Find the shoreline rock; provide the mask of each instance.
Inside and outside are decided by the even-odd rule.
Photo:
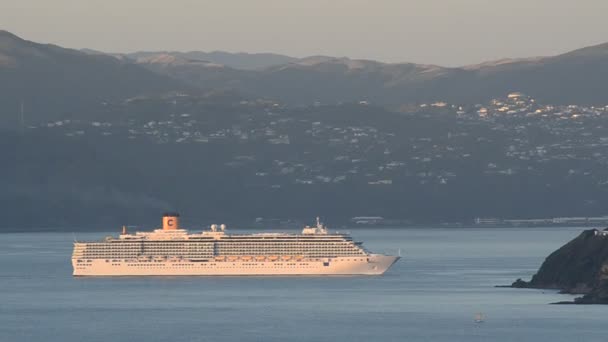
[[[571,302],[560,302],[552,304],[608,304],[608,229],[602,230],[592,229],[583,231],[581,234],[552,253],[547,257],[536,274],[528,281],[519,278],[509,286],[513,288],[526,288],[559,290],[560,293],[582,295]]]

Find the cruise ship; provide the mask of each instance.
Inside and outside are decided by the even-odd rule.
[[[179,213],[168,213],[163,215],[162,227],[151,232],[142,232],[128,233],[125,227],[118,237],[108,236],[103,241],[75,242],[72,256],[73,276],[228,276],[257,275],[261,276],[280,275],[381,275],[401,257],[369,253],[360,242],[355,242],[348,234],[330,233],[317,217],[316,227],[304,227],[301,234],[273,233],[227,234],[225,225],[211,225],[209,229],[200,233],[190,233],[179,225]]]

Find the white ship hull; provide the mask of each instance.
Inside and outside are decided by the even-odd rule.
[[[182,260],[165,260],[161,261],[147,260],[114,260],[97,259],[79,261],[73,258],[74,276],[295,276],[318,275],[381,275],[398,260],[399,256],[389,256],[373,254],[366,257],[347,257],[293,261],[294,260],[260,261],[227,260],[223,261],[208,260],[207,262]]]

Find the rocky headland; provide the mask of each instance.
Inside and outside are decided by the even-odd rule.
[[[558,304],[608,304],[608,229],[602,230],[593,229],[584,231],[578,236],[548,256],[545,260],[536,274],[528,282],[518,278],[510,287],[518,288],[557,289],[564,293],[584,295],[571,302],[562,302]]]

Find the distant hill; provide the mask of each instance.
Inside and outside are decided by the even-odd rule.
[[[557,56],[520,59],[508,59],[455,68],[407,63],[388,64],[375,61],[318,56],[290,61],[281,65],[274,65],[259,70],[239,70],[226,66],[222,69],[210,64],[192,63],[186,68],[184,64],[156,63],[146,60],[143,64],[155,71],[176,77],[198,86],[232,88],[249,96],[275,98],[290,104],[308,104],[314,102],[331,103],[367,100],[383,105],[396,106],[404,104],[443,100],[458,103],[477,103],[514,91],[522,91],[544,102],[551,103],[608,104],[608,94],[603,87],[608,75],[608,43],[574,51]]]
[[[92,50],[79,51],[24,40],[6,31],[0,31],[0,106],[3,110],[0,125],[16,125],[19,121],[20,102],[24,102],[26,123],[57,118],[86,116],[91,106],[104,102],[125,100],[132,97],[179,91],[233,94],[250,99],[272,99],[287,105],[331,104],[364,101],[391,108],[436,101],[464,104],[480,103],[514,91],[521,91],[544,103],[608,105],[608,94],[604,87],[608,74],[608,44],[592,46],[557,56],[501,60],[455,68],[409,63],[385,63],[369,60],[315,56],[299,59],[280,55],[213,52],[141,52],[129,54],[108,54]]]
[[[251,70],[268,68],[272,66],[286,64],[297,60],[297,58],[277,54],[267,53],[232,53],[221,51],[205,52],[201,51],[179,52],[174,51],[170,52],[165,51],[147,52],[134,52],[125,55],[131,59],[138,60],[160,55],[169,55],[178,58],[206,61],[236,69]]]
[[[159,54],[154,54],[138,57],[134,62],[154,72],[184,81],[193,86],[203,89],[231,89],[241,91],[245,89],[237,84],[254,75],[252,71],[240,70],[205,60],[193,59],[180,55],[163,53]],[[258,94],[250,94],[255,97]]]
[[[6,31],[0,31],[0,107],[2,111],[0,118],[0,125],[13,126],[19,122],[18,113],[23,101],[26,122],[36,122],[60,117],[85,115],[89,107],[103,102],[129,98],[134,96],[163,93],[168,91],[193,89],[182,81],[152,72],[141,66],[131,62],[99,54],[92,54],[48,44],[40,44],[22,39]]]

